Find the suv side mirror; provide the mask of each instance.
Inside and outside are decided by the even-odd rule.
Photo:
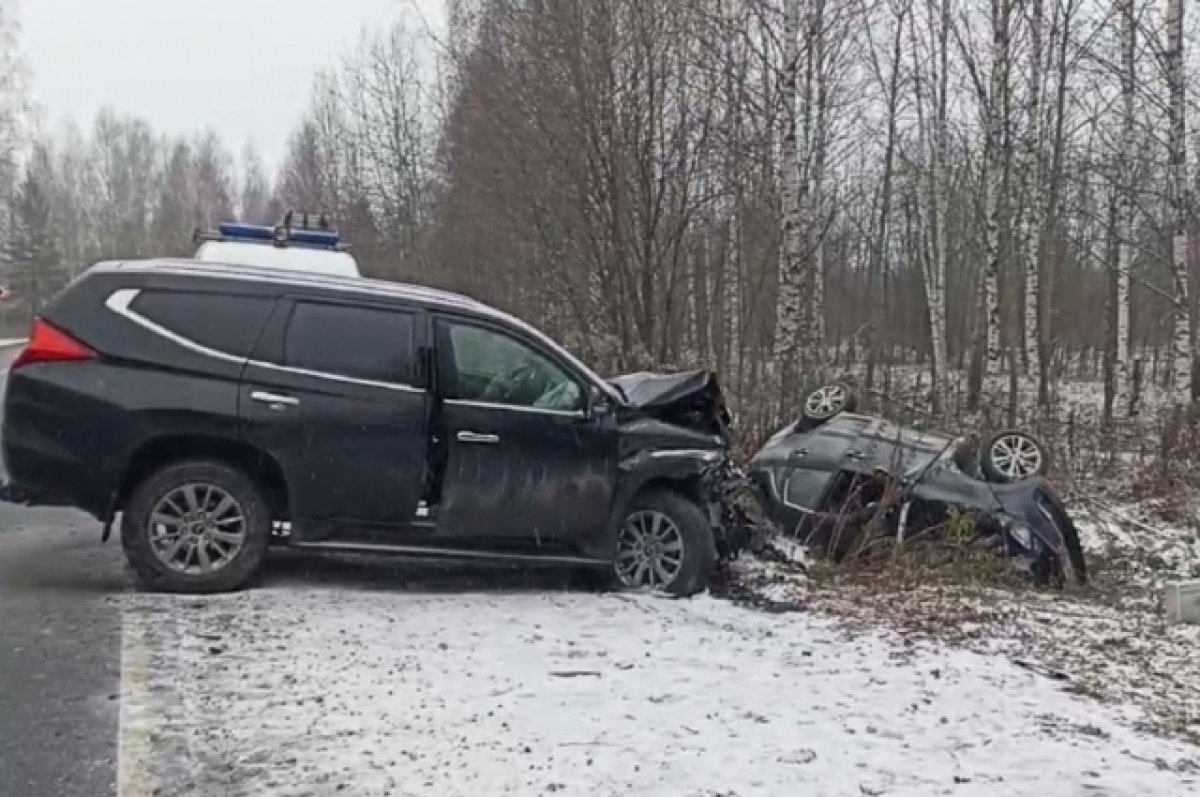
[[[610,398],[596,385],[590,385],[587,391],[587,399],[585,407],[585,415],[590,418],[602,417],[610,412],[612,406]]]

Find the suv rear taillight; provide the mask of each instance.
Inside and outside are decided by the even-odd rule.
[[[70,363],[94,361],[99,357],[94,351],[69,335],[41,319],[36,318],[29,343],[24,350],[10,366],[13,371],[29,365],[41,363]]]

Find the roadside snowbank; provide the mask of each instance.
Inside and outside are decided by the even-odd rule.
[[[404,586],[370,590],[315,584],[274,587],[204,599],[131,595],[125,606],[121,795],[166,794],[213,795],[437,794],[872,795],[1180,795],[1200,789],[1194,748],[1131,731],[1121,715],[996,656],[902,643],[873,632],[852,635],[806,613],[765,614],[710,597],[676,601],[651,595],[598,595],[540,590],[456,591],[452,584]]]

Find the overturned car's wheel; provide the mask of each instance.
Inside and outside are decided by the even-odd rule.
[[[683,495],[667,491],[646,492],[634,499],[619,529],[612,567],[612,575],[619,587],[630,588],[649,587],[681,596],[688,596],[702,591],[706,586],[717,556],[712,532],[701,508]]]
[[[249,476],[224,463],[197,459],[168,465],[143,480],[134,490],[123,512],[121,533],[123,549],[141,587],[153,590],[188,593],[206,593],[232,590],[241,586],[255,574],[263,560],[270,536],[272,516],[263,494]]]
[[[819,387],[807,394],[802,407],[802,420],[809,426],[817,425],[830,419],[842,412],[853,412],[857,406],[857,399],[850,387],[843,383],[834,382]]]
[[[994,482],[1016,482],[1044,474],[1049,464],[1046,449],[1037,439],[1023,432],[1009,430],[1001,432],[991,437],[987,442],[982,455],[982,468],[987,480]]]

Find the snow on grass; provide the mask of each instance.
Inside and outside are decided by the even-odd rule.
[[[472,590],[457,576],[415,582],[353,575],[347,578],[270,586],[234,595],[209,597],[128,596],[125,615],[125,682],[121,737],[142,742],[122,745],[122,797],[154,793],[200,795],[495,795],[500,794],[819,795],[1180,795],[1200,789],[1193,748],[1131,730],[1119,714],[995,655],[983,655],[939,646],[906,644],[873,631],[849,635],[836,624],[805,613],[767,614],[712,597],[674,600],[647,594],[593,594],[542,589]]]

